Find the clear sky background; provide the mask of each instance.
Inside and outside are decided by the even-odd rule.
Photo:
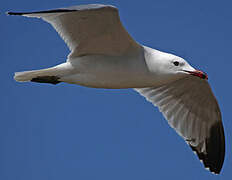
[[[117,0],[113,1],[67,0],[42,0],[38,1],[26,0],[8,0],[1,2],[0,13],[0,75],[1,79],[0,94],[0,110],[1,114],[0,125],[0,180],[95,180],[143,180],[166,179],[210,180],[219,179],[232,179],[232,142],[231,99],[232,86],[231,82],[232,50],[232,1],[194,0],[151,0],[135,1]],[[42,20],[19,17],[12,17],[4,15],[4,11],[20,11],[43,10],[88,3],[98,3],[117,5],[119,9],[122,22],[134,39],[144,45],[181,56],[196,68],[203,70],[208,73],[210,83],[221,108],[226,139],[226,156],[221,175],[216,176],[206,170],[181,137],[178,136],[155,107],[131,89],[121,90],[114,90],[94,89],[62,83],[56,86],[47,84],[29,83],[19,83],[14,81],[13,76],[14,72],[19,71],[44,68],[58,64],[66,60],[66,56],[69,51],[65,44],[51,26]]]

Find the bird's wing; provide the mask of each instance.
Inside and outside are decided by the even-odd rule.
[[[157,106],[167,120],[171,127],[173,127],[180,136],[182,136],[192,149],[192,150],[196,152],[200,160],[202,160],[206,168],[209,168],[210,171],[218,174],[222,167],[224,161],[225,147],[225,143],[224,132],[222,123],[220,110],[217,102],[207,81],[196,77],[190,77],[188,78],[181,79],[172,83],[155,88],[154,87],[146,88],[140,88],[134,89],[138,92],[154,105]]]
[[[28,17],[32,17],[41,18],[46,21],[52,25],[67,44],[71,52],[69,55],[69,59],[72,59],[74,57],[87,55],[92,54],[98,54],[118,56],[127,53],[136,49],[139,49],[140,45],[135,42],[128,33],[125,29],[121,23],[117,8],[113,6],[109,5],[93,4],[87,5],[82,5],[59,9],[43,11],[22,13],[18,12],[8,12],[9,15],[20,15]]]

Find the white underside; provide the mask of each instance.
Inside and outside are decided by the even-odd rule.
[[[151,51],[151,49],[145,47],[145,52],[143,47],[141,51],[133,54],[129,54],[122,56],[91,55],[79,57],[74,58],[67,61],[67,62],[51,68],[41,70],[29,71],[15,73],[15,80],[23,82],[29,81],[33,78],[44,76],[56,76],[60,78],[59,81],[68,83],[81,85],[89,87],[102,88],[110,88],[114,89],[123,88],[137,88],[146,87],[157,86],[161,84],[166,83],[165,77],[161,78],[158,74],[150,71],[148,65],[151,58],[144,58],[147,51]],[[164,55],[168,55],[165,52]]]

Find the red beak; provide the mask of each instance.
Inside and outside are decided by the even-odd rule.
[[[183,71],[187,72],[191,75],[199,77],[203,79],[206,79],[207,81],[208,77],[207,74],[202,71],[197,70],[195,71],[189,71],[185,70]]]

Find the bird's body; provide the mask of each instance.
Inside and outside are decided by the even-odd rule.
[[[160,78],[159,73],[160,75],[159,69],[162,64],[158,65],[161,59],[169,58],[178,59],[179,57],[153,49],[141,45],[137,52],[128,54],[121,56],[99,55],[88,55],[74,58],[70,59],[66,62],[54,67],[42,70],[25,72],[22,73],[23,77],[29,78],[43,76],[53,76],[58,77],[58,82],[63,82],[97,88],[121,89],[124,88],[137,88],[159,86],[173,80],[169,77],[165,78],[165,75]],[[16,80],[20,80],[21,77],[20,74],[16,74]],[[29,76],[25,76],[27,72]],[[184,76],[181,74],[180,78]]]
[[[109,5],[105,5],[93,4],[53,10],[28,13],[17,13],[9,12],[10,15],[20,15],[31,17],[41,18],[51,24],[57,31],[67,44],[71,51],[65,63],[46,69],[31,71],[20,72],[15,74],[15,80],[23,82],[27,81],[56,84],[60,82],[82,85],[87,87],[116,89],[125,88],[133,88],[156,106],[158,107],[170,124],[185,140],[197,154],[199,159],[203,160],[205,167],[209,167],[210,171],[215,173],[219,173],[223,165],[225,149],[224,134],[219,106],[215,98],[207,81],[207,75],[201,71],[196,70],[183,59],[177,56],[159,51],[142,45],[134,41],[121,24],[117,8]]]

